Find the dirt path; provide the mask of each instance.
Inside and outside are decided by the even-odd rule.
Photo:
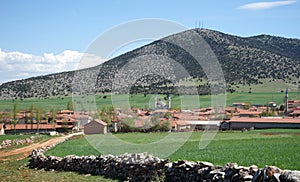
[[[33,150],[37,148],[44,147],[58,143],[59,143],[75,135],[79,135],[83,133],[73,133],[75,134],[70,134],[66,136],[53,138],[48,140],[44,142],[34,143],[30,145],[20,148],[9,151],[0,151],[0,161],[15,160],[20,160],[25,158],[29,156]]]

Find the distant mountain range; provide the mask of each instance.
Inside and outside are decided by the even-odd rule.
[[[0,85],[0,98],[15,98],[42,97],[68,95],[74,92],[107,92],[116,90],[119,92],[126,92],[126,89],[133,93],[174,93],[195,94],[190,91],[192,86],[186,82],[193,80],[196,85],[198,94],[210,94],[210,88],[217,86],[220,90],[225,89],[228,91],[233,92],[237,89],[237,85],[256,85],[263,84],[262,80],[281,81],[299,86],[300,68],[300,40],[266,35],[261,35],[249,37],[240,37],[226,34],[217,31],[205,29],[193,29],[178,33],[156,41],[131,51],[105,62],[98,66],[78,71],[73,71],[58,73],[9,82]],[[172,44],[169,40],[178,39],[185,39],[185,37],[195,33],[201,36],[207,43],[213,51],[221,66],[226,81],[226,85],[217,83],[210,83],[205,73],[202,68],[191,54],[176,44]],[[140,58],[143,73],[147,68],[156,72],[150,71],[149,74],[139,78],[135,78],[135,82],[130,84],[126,81],[129,74],[133,77],[142,74],[136,71],[140,67],[128,66],[131,60],[139,61]],[[187,73],[176,73],[176,69],[172,74],[165,65],[160,66],[160,61],[164,61],[167,57],[177,62],[177,66],[184,68]],[[191,43],[190,48],[197,49],[199,45]],[[152,59],[158,59],[157,56],[163,57],[162,60],[157,60],[153,61]],[[117,82],[114,79],[121,77]],[[176,78],[171,78],[174,73]],[[175,69],[176,65],[171,67]],[[150,57],[153,55],[157,57]]]

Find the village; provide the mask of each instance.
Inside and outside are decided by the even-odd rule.
[[[187,110],[173,110],[167,106],[171,104],[166,103],[162,105],[155,104],[156,109],[148,110],[132,107],[130,111],[125,111],[120,108],[112,108],[105,111],[87,112],[76,112],[73,110],[61,110],[57,111],[53,110],[47,113],[42,114],[35,110],[22,110],[17,113],[13,114],[6,112],[0,112],[1,119],[0,124],[0,134],[19,134],[46,133],[52,135],[59,133],[66,133],[83,131],[86,134],[105,134],[111,132],[152,132],[169,131],[176,132],[187,131],[216,130],[238,130],[245,131],[255,129],[282,128],[300,128],[300,100],[289,100],[286,98],[284,105],[277,106],[276,102],[270,102],[266,105],[257,105],[246,102],[242,102],[234,103],[230,106],[223,108],[216,108],[210,107]]]

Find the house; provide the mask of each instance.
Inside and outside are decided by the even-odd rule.
[[[238,129],[249,128],[262,129],[275,128],[300,128],[300,118],[284,118],[274,117],[256,118],[238,117],[234,117],[230,120],[228,121],[230,126],[230,129]]]
[[[14,129],[15,130],[16,129],[16,133],[37,133],[35,132],[43,133],[47,133],[55,130],[59,132],[64,132],[69,129],[70,131],[73,127],[72,125],[68,125],[64,126],[65,125],[56,125],[55,128],[53,124],[42,123],[38,124],[34,123],[35,124],[16,124],[15,129],[14,126],[11,124],[6,124],[5,132],[8,134],[12,134],[15,133]]]
[[[275,102],[268,102],[268,107],[273,108],[275,108],[277,106]]]
[[[0,135],[4,135],[5,134],[4,129],[4,124],[2,123],[0,123]]]
[[[232,106],[236,108],[244,109],[248,109],[250,106],[250,104],[249,103],[241,102],[242,103],[239,102],[237,103],[233,103]]]
[[[242,110],[240,110],[238,114],[239,117],[260,117],[262,114],[262,112],[256,111]]]
[[[288,115],[291,117],[299,117],[300,116],[300,112],[299,108],[295,108],[295,109],[291,111]]]
[[[74,111],[70,110],[61,110],[56,113],[59,115],[74,115]]]
[[[300,106],[300,100],[288,100],[288,108],[294,108],[298,106]]]
[[[96,119],[97,120],[92,120],[92,121],[84,125],[84,134],[106,134],[107,132],[107,123],[104,122],[104,121]]]
[[[175,127],[174,127],[176,131],[189,131],[191,127],[190,124],[183,120],[179,120],[175,122]]]

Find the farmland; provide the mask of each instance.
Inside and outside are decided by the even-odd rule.
[[[78,174],[74,172],[63,172],[49,171],[30,169],[26,166],[28,163],[29,159],[27,158],[22,160],[16,161],[0,162],[0,175],[1,181],[33,181],[31,182],[38,181],[47,181],[51,182],[58,181],[108,181],[116,181],[99,176],[95,176]]]
[[[253,104],[265,104],[268,102],[273,101],[279,104],[283,103],[284,93],[278,92],[255,92],[251,93],[245,92],[238,92],[236,93],[228,93],[225,95],[219,95],[217,99],[226,99],[226,103],[228,106],[235,102],[250,102]],[[32,104],[46,111],[50,111],[53,107],[57,110],[67,109],[67,104],[72,100],[72,96],[60,97],[36,98],[21,99],[23,100],[17,99],[19,109],[28,109]],[[206,107],[211,106],[211,96],[207,95],[198,96],[196,95],[183,95],[181,96],[171,95],[172,103],[172,109],[178,109],[182,108],[186,109],[189,108],[202,107]],[[143,108],[148,108],[152,106],[154,101],[154,96],[151,94],[146,95],[140,94],[135,95],[131,95],[128,97],[129,99],[130,106],[134,107]],[[126,100],[126,95],[121,95],[113,96],[107,93],[108,94],[99,94],[95,95],[95,102],[97,107],[101,107],[105,105],[112,105],[112,98],[120,100]],[[0,100],[0,111],[12,110],[14,100],[10,99],[6,100]],[[299,99],[299,92],[290,92],[288,96],[292,99]],[[159,99],[164,100],[164,96],[159,94]],[[196,101],[199,100],[199,102]]]
[[[300,169],[300,165],[298,161],[300,155],[298,151],[300,147],[300,130],[274,129],[267,130],[256,130],[243,133],[241,132],[219,132],[210,144],[204,149],[200,151],[198,147],[202,132],[194,132],[181,148],[168,157],[173,161],[181,159],[196,161],[209,161],[217,165],[223,165],[228,162],[237,162],[239,165],[248,166],[255,164],[262,168],[266,165],[274,165],[284,169]],[[64,156],[72,154],[80,155],[98,155],[101,153],[95,149],[87,140],[87,137],[80,137],[61,144],[50,150],[45,154],[49,155]],[[163,138],[169,133],[154,133],[150,134],[140,133],[128,133],[126,134],[115,134],[116,137],[127,142],[136,144],[149,143]],[[177,140],[172,141],[174,142],[166,143],[163,148],[158,149],[162,151],[176,144]],[[101,148],[110,147],[110,144],[102,144]],[[99,135],[98,139],[100,140],[103,136]],[[120,145],[120,149],[127,147]]]

